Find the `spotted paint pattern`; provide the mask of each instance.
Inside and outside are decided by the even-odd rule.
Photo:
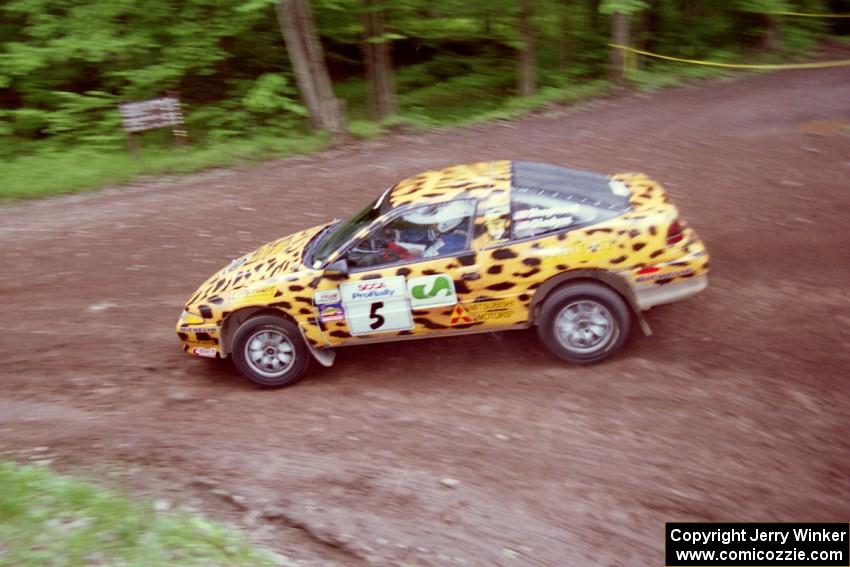
[[[188,301],[176,330],[187,351],[196,346],[217,348],[221,354],[229,353],[229,344],[220,344],[222,325],[235,313],[244,309],[272,308],[299,325],[310,343],[320,348],[367,342],[524,327],[532,324],[535,293],[551,279],[576,270],[606,273],[617,277],[634,291],[647,286],[661,286],[705,274],[708,270],[708,254],[694,231],[683,224],[682,240],[670,245],[666,242],[669,225],[680,217],[661,185],[642,174],[626,173],[610,176],[629,189],[629,210],[605,222],[518,241],[510,241],[511,161],[496,161],[461,165],[423,173],[399,182],[387,195],[393,211],[403,207],[461,199],[475,199],[477,206],[470,248],[466,253],[401,263],[339,275],[303,265],[303,252],[311,238],[327,225],[315,227],[275,241],[239,259],[208,279]],[[379,335],[351,335],[346,319],[321,323],[313,299],[314,292],[338,289],[341,283],[402,276],[409,279],[438,273],[452,276],[459,304],[472,316],[472,323],[454,316],[455,306],[413,310],[413,328]],[[384,222],[386,215],[356,234],[349,243],[358,241]],[[193,333],[189,328],[213,326],[218,332]],[[345,254],[345,245],[329,257],[326,266]]]

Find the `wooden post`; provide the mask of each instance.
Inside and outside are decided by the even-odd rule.
[[[177,101],[178,120],[172,126],[172,139],[177,146],[186,146],[188,141],[187,137],[188,135],[185,126],[182,111],[180,108],[180,93],[177,91],[167,91],[166,96],[174,99]]]

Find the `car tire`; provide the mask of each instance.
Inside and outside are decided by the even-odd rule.
[[[624,344],[629,334],[631,319],[629,308],[620,295],[605,285],[588,282],[564,285],[551,293],[545,300],[538,319],[538,334],[549,351],[560,359],[573,363],[588,364],[600,362],[613,356]]]
[[[289,320],[273,315],[264,315],[248,319],[237,329],[233,341],[232,356],[235,367],[243,375],[258,385],[269,388],[279,388],[289,386],[301,379],[307,368],[310,355],[297,326]]]

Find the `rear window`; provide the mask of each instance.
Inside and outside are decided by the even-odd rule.
[[[556,166],[526,162],[515,162],[512,179],[511,203],[512,219],[512,234],[514,239],[522,239],[559,231],[582,227],[602,222],[619,215],[629,209],[628,190],[605,176],[593,173],[578,171]]]

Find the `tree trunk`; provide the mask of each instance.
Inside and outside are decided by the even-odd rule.
[[[600,4],[600,0],[589,0],[588,4],[588,8],[590,17],[590,22],[589,22],[591,31],[596,32],[600,32],[600,21],[599,14]],[[604,34],[600,34],[601,37],[604,37]]]
[[[614,12],[611,17],[611,42],[617,45],[630,46],[630,25],[629,16],[621,12]],[[627,55],[624,50],[616,48],[612,48],[610,54],[611,76],[616,80],[621,80],[624,75],[624,67]]]
[[[382,39],[385,31],[384,13],[382,9],[375,9],[375,0],[361,0],[364,9],[361,15],[363,27],[363,53],[368,85],[370,112],[372,119],[381,120],[397,112],[397,110],[390,51],[390,43]],[[381,40],[377,42],[372,39],[377,38]]]
[[[334,96],[332,85],[327,69],[322,47],[318,39],[312,14],[308,0],[279,0],[276,9],[279,23],[296,77],[302,101],[307,108],[314,128],[325,130],[335,135],[341,134],[344,130],[344,104]]]
[[[765,13],[764,17],[766,30],[761,43],[761,49],[765,51],[774,51],[777,47],[779,32],[777,18]]]
[[[563,73],[566,68],[567,40],[567,36],[569,29],[569,24],[567,14],[567,8],[566,3],[562,0],[561,4],[559,4],[560,16],[558,35],[558,50],[559,72]]]
[[[522,45],[519,52],[518,87],[519,95],[524,97],[533,95],[536,91],[536,68],[535,31],[532,23],[533,11],[533,0],[521,0],[518,22],[518,31],[519,39]]]

